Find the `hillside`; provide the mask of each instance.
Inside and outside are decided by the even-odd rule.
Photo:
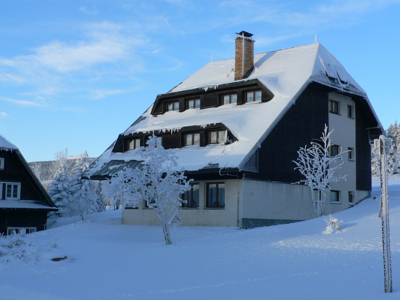
[[[1,298],[12,299],[232,299],[399,299],[399,261],[400,253],[399,230],[399,181],[394,181],[390,186],[391,238],[393,258],[394,293],[385,295],[383,291],[383,281],[380,221],[378,217],[378,199],[369,199],[352,208],[334,215],[343,221],[343,231],[330,235],[322,234],[325,224],[322,218],[291,224],[245,230],[217,227],[174,227],[173,232],[174,246],[164,247],[161,228],[152,226],[135,226],[121,225],[118,212],[109,211],[93,217],[90,222],[69,224],[28,236],[27,256],[22,260],[0,261],[0,275],[5,276],[0,284]],[[65,261],[53,262],[48,259],[55,256],[69,256]]]

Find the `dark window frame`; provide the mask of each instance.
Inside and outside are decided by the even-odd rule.
[[[347,106],[347,114],[348,118],[353,119],[354,119],[354,106],[349,104]]]
[[[238,99],[239,97],[237,92],[229,92],[227,93],[221,94],[220,99],[220,105],[224,106],[223,105],[236,104],[238,103]],[[229,97],[229,103],[227,103],[225,104],[225,100],[224,102],[225,97]],[[235,100],[232,99],[235,97]]]
[[[348,191],[348,201],[349,203],[353,203],[354,201],[354,191]]]
[[[340,201],[341,193],[339,190],[330,190],[330,202],[334,202],[339,203],[341,200]],[[336,195],[336,196],[335,200],[332,199],[333,193],[337,194]]]
[[[210,182],[206,183],[206,191],[205,189],[206,195],[206,199],[205,208],[208,209],[225,209],[225,203],[226,187],[224,182]],[[210,187],[213,187],[211,186],[215,186],[215,190],[216,194],[215,198],[216,202],[215,204],[211,205],[211,203],[209,195]],[[223,185],[223,202],[220,203],[219,201],[220,195],[219,185]],[[219,206],[222,204],[223,204],[223,206]]]
[[[207,144],[226,144],[228,140],[228,133],[226,129],[218,129],[214,130],[209,130],[207,133]],[[224,132],[225,137],[226,135],[226,140],[223,142],[219,142],[219,134],[220,132]],[[212,140],[212,133],[215,133],[216,139],[216,140],[214,143]]]
[[[186,132],[188,133],[183,133],[183,142],[182,146],[186,147],[187,146],[200,146],[201,144],[201,134],[198,132]],[[189,135],[191,135],[191,138],[192,144],[187,144],[187,139],[185,138]],[[198,144],[195,144],[195,135],[198,135]]]
[[[195,97],[187,99],[185,101],[186,110],[189,109],[201,109],[201,98],[199,97]],[[189,106],[189,104],[192,100],[194,102],[194,106],[192,107]],[[196,105],[195,107],[196,101],[198,101],[198,108]]]
[[[197,209],[199,208],[200,196],[200,184],[197,182],[195,182],[190,184],[191,186],[190,190],[184,193],[182,199],[188,201],[186,202],[182,202],[182,208],[189,209]],[[197,200],[195,200],[195,192],[196,190],[198,195]],[[194,187],[196,186],[199,187],[195,190]]]
[[[245,90],[244,93],[244,103],[246,104],[259,103],[263,102],[263,100],[262,89],[254,89],[252,90]],[[251,93],[253,94],[253,99],[252,101],[248,101],[248,94]],[[256,93],[259,92],[261,96],[259,100],[256,100]]]
[[[339,101],[334,100],[330,99],[329,102],[329,112],[335,114],[340,115],[340,105]]]
[[[166,107],[165,112],[175,112],[173,111],[179,112],[180,110],[180,101],[178,100],[173,100],[175,101],[170,101],[166,103]],[[171,104],[178,104],[178,106],[177,110],[175,109],[169,110],[169,105],[171,105]],[[173,109],[175,106],[173,105]]]
[[[350,147],[348,147],[348,160],[350,161],[354,161],[355,157],[355,155],[354,148]]]
[[[329,146],[329,156],[333,157],[339,155],[341,151],[339,150],[341,150],[340,145],[334,144],[333,144]]]

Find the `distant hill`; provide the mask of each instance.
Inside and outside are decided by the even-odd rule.
[[[30,162],[29,165],[35,174],[44,186],[47,188],[47,186],[54,178],[57,169],[57,165],[58,161],[57,160],[53,160],[51,161],[42,161]],[[71,157],[73,158],[68,158],[67,161],[70,167],[73,167],[75,163],[80,159],[76,157]],[[84,160],[89,162],[87,163],[92,163],[95,159],[96,158],[92,158],[89,157]]]

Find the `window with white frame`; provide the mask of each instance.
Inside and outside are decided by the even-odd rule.
[[[20,183],[5,183],[5,199],[8,200],[18,200],[20,199],[20,195],[21,187]]]
[[[171,102],[167,104],[167,111],[179,111],[180,107],[180,105],[179,101],[173,101],[175,102]]]
[[[4,168],[5,164],[5,159],[1,157],[0,158],[0,170],[4,170],[5,166]]]
[[[262,91],[260,90],[256,90],[254,91],[250,91],[246,92],[246,103],[261,102],[262,98]]]
[[[196,99],[191,99],[187,100],[186,105],[187,103],[187,109],[193,109],[200,108],[200,99],[198,98]]]
[[[332,113],[340,115],[338,114],[340,114],[339,103],[338,101],[333,100],[329,100],[329,112]]]
[[[225,94],[227,95],[223,95],[222,99],[222,103],[223,105],[230,104],[236,104],[237,102],[237,94]]]
[[[131,150],[139,148],[141,146],[141,142],[140,138],[134,138],[129,141],[128,149]]]
[[[225,130],[214,130],[208,132],[208,144],[225,144],[227,140],[227,131]]]
[[[7,227],[7,235],[22,234],[29,234],[37,231],[37,228],[35,227]]]
[[[185,146],[198,145],[199,147],[200,143],[200,134],[198,133],[186,133],[188,134],[184,134],[184,144]]]

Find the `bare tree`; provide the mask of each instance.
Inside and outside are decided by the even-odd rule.
[[[346,178],[346,176],[338,176],[336,173],[343,164],[342,152],[335,154],[331,154],[331,137],[333,130],[329,131],[326,124],[319,140],[312,141],[309,146],[302,147],[297,151],[298,157],[293,163],[296,165],[295,169],[305,178],[297,182],[306,185],[310,188],[312,195],[314,209],[317,216],[321,216],[324,212],[324,204],[332,184]]]

